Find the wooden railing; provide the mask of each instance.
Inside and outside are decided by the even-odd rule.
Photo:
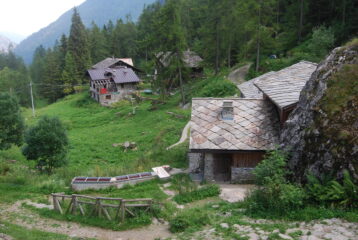
[[[152,199],[126,199],[118,198],[96,197],[80,195],[75,195],[51,194],[53,199],[54,210],[62,214],[68,213],[75,214],[79,211],[82,216],[90,215],[88,216],[96,216],[100,217],[103,216],[109,220],[119,220],[122,222],[124,222],[126,214],[127,213],[135,217],[135,211],[132,210],[135,208],[142,208],[144,212],[150,211],[152,209],[153,201]],[[66,208],[66,199],[69,200],[68,206]]]

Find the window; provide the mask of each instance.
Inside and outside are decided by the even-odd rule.
[[[111,100],[111,95],[106,95],[106,100]]]
[[[222,110],[221,115],[222,119],[225,120],[233,120],[234,116],[232,115],[234,114],[233,111],[233,102],[231,101],[224,101]]]

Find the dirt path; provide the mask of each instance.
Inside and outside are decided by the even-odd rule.
[[[248,64],[243,66],[239,68],[238,68],[233,71],[228,75],[228,79],[234,83],[235,85],[240,84],[245,81],[245,77],[248,73],[249,69],[251,65],[252,64]]]
[[[180,138],[179,142],[176,143],[168,147],[167,150],[168,150],[184,142],[185,142],[188,137],[190,126],[190,121],[189,121],[184,128],[182,132],[181,138]]]
[[[244,184],[219,184],[221,191],[220,197],[221,199],[232,203],[234,202],[243,201],[251,189],[252,190],[254,187],[254,185]]]
[[[59,221],[51,219],[42,218],[37,214],[29,210],[22,207],[22,203],[30,201],[27,200],[25,201],[19,201],[12,205],[8,206],[1,206],[0,213],[1,211],[0,219],[31,229],[37,229],[43,231],[64,234],[71,237],[86,238],[93,238],[101,240],[152,240],[158,238],[167,238],[171,236],[167,225],[159,223],[150,225],[151,226],[125,231],[115,231],[94,227],[84,226],[77,223]]]

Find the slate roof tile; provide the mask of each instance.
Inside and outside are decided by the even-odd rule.
[[[278,142],[279,134],[279,122],[276,113],[272,104],[262,99],[244,99],[240,98],[224,99],[202,98],[192,100],[192,122],[190,142],[190,149],[195,150],[203,150],[207,149],[216,150],[266,150],[273,149]],[[234,120],[221,120],[221,113],[223,102],[229,100],[233,101],[234,113]],[[202,111],[210,113],[203,116]]]
[[[289,106],[298,102],[300,94],[307,81],[309,80],[312,74],[317,68],[317,64],[310,62],[306,61],[302,61],[298,63],[273,73],[255,81],[254,80],[254,85],[257,87],[275,103],[281,109]]]

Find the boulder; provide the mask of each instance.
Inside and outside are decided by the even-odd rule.
[[[358,87],[357,83],[358,75],[358,43],[353,44],[347,46],[334,49],[330,55],[318,65],[317,70],[314,72],[302,91],[297,108],[291,113],[281,132],[281,146],[292,154],[288,161],[288,165],[293,174],[293,179],[299,182],[305,182],[308,174],[312,174],[321,179],[326,173],[331,173],[338,179],[342,178],[344,169],[348,170],[355,180],[358,180],[358,96],[357,92]]]

